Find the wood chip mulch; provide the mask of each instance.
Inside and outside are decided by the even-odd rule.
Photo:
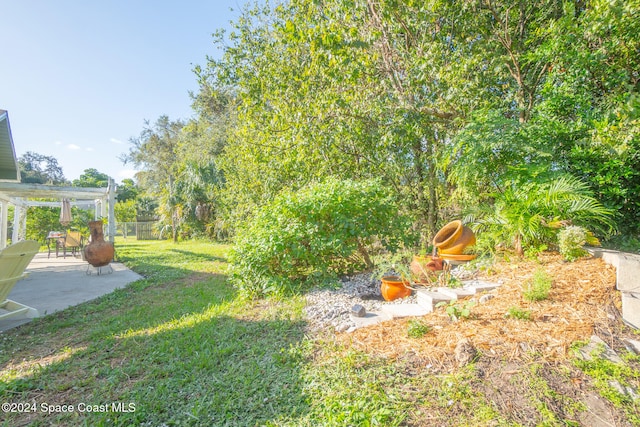
[[[558,254],[542,254],[537,261],[517,260],[510,262],[500,261],[487,272],[480,273],[478,279],[504,283],[492,293],[496,296],[483,304],[477,304],[471,308],[472,317],[452,322],[442,306],[421,319],[430,326],[430,331],[421,338],[409,338],[407,332],[409,319],[399,319],[360,329],[348,334],[338,334],[336,338],[367,352],[393,358],[410,356],[424,361],[425,365],[444,368],[454,363],[453,356],[456,344],[466,337],[485,356],[506,360],[519,359],[534,354],[543,355],[544,359],[558,361],[567,357],[572,343],[581,340],[588,340],[598,324],[609,324],[612,320],[612,313],[620,309],[620,294],[615,289],[616,269],[600,259],[590,258],[581,259],[574,262],[564,262]],[[548,299],[538,302],[528,302],[521,296],[524,286],[537,268],[543,268],[554,281]],[[522,320],[506,317],[506,313],[513,307],[530,311],[532,320]],[[470,298],[458,300],[459,306],[464,306]]]

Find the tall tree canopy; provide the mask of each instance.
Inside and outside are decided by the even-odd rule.
[[[64,176],[62,168],[58,165],[58,161],[52,156],[48,156],[29,151],[19,157],[18,161],[21,174],[21,182],[26,183],[49,184],[63,184],[67,182]]]
[[[109,185],[109,175],[100,172],[94,168],[84,169],[84,173],[80,175],[78,179],[72,181],[72,185],[78,187],[84,187],[105,188]]]
[[[146,194],[158,198],[161,202],[161,215],[171,224],[174,241],[177,241],[177,232],[180,216],[176,192],[177,178],[179,173],[178,148],[184,123],[180,120],[171,121],[168,116],[162,116],[152,125],[147,121],[144,128],[139,137],[130,139],[131,146],[128,153],[121,156],[121,160],[125,163],[133,163],[140,171],[135,175],[141,187],[145,189]]]
[[[293,191],[330,177],[362,180],[377,177],[400,196],[400,208],[411,214],[424,242],[429,240],[441,222],[479,205],[497,209],[514,189],[523,186],[539,193],[526,195],[533,204],[558,177],[580,179],[602,204],[619,212],[618,227],[639,233],[640,202],[639,131],[639,26],[640,0],[514,0],[425,1],[327,0],[292,0],[273,4],[260,2],[243,11],[230,33],[216,32],[214,41],[225,53],[194,69],[200,90],[192,96],[197,118],[185,124],[163,117],[144,130],[126,157],[142,168],[138,183],[150,195],[161,196],[185,224],[205,212],[208,220],[232,224],[243,221],[285,189]]]
[[[138,195],[139,191],[136,184],[134,180],[129,178],[125,178],[117,188],[116,193],[116,198],[118,202],[125,202],[131,200],[135,201]]]

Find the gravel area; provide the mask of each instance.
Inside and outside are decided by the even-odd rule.
[[[380,291],[380,281],[376,279],[371,279],[371,275],[366,273],[343,278],[338,289],[317,289],[309,292],[306,296],[306,308],[307,320],[309,324],[308,328],[312,331],[317,331],[323,329],[334,329],[340,333],[355,327],[355,323],[351,319],[350,313],[353,306],[359,304],[366,308],[366,312],[379,310],[385,304],[390,304],[382,298]],[[392,303],[407,302],[415,302],[415,295],[404,299],[395,301]]]
[[[380,290],[380,279],[372,278],[369,272],[346,277],[341,280],[340,286],[336,289],[318,289],[310,291],[306,296],[306,310],[309,331],[329,330],[333,329],[338,332],[342,332],[355,329],[356,324],[352,321],[350,313],[353,307],[358,304],[363,306],[368,311],[379,311],[384,304],[416,303],[415,291],[410,297],[388,302],[383,299]],[[467,270],[462,265],[452,270],[452,275],[462,280],[470,279],[477,274],[477,270],[471,271]]]

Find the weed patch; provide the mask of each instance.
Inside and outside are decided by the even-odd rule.
[[[510,307],[507,312],[506,315],[507,317],[522,320],[531,320],[531,311],[523,309],[516,307]]]
[[[573,364],[594,380],[594,385],[597,392],[616,407],[622,409],[630,421],[635,425],[640,425],[640,399],[637,398],[637,391],[640,387],[640,372],[628,365],[623,363],[615,363],[602,357],[605,348],[601,348],[591,353],[591,360],[587,360],[579,358],[574,359]],[[627,361],[636,360],[637,356],[628,354],[624,357]]]
[[[552,286],[552,279],[543,269],[539,268],[535,270],[532,278],[527,282],[523,291],[523,296],[526,301],[541,301],[547,299]]]
[[[432,329],[424,320],[418,319],[411,319],[408,321],[407,334],[410,338],[420,338],[426,335]]]

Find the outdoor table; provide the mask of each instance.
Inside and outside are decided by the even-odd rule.
[[[66,235],[62,232],[52,231],[46,237],[48,252],[48,258],[50,258],[52,241],[55,241],[55,249],[56,257],[60,256],[59,255],[59,249],[63,243],[64,239]]]

